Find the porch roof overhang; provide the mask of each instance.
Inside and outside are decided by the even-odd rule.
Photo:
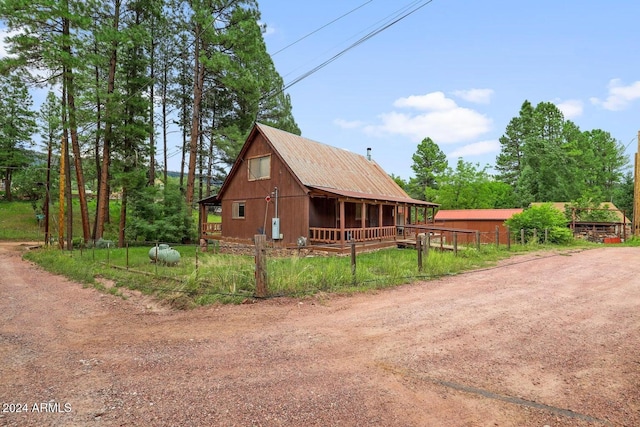
[[[429,207],[437,208],[440,205],[433,203],[414,199],[406,197],[364,193],[346,190],[322,187],[309,187],[311,197],[318,196],[340,197],[357,200],[369,200],[379,202],[385,202],[391,204],[404,204],[416,206]]]
[[[218,197],[218,193],[204,198],[198,201],[197,203],[201,205],[219,205],[221,201]]]

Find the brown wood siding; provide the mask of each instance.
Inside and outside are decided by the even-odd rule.
[[[287,244],[295,244],[298,236],[308,236],[309,220],[308,196],[288,170],[277,155],[264,140],[260,134],[248,148],[243,159],[238,159],[240,166],[238,172],[233,176],[222,201],[222,218],[223,226],[222,237],[251,240],[264,229],[268,239],[272,239],[272,219],[275,214],[275,198],[272,192],[278,187],[278,212],[280,219],[280,232],[283,236],[283,242]],[[255,180],[249,181],[247,159],[271,154],[270,179]],[[245,201],[245,219],[232,219],[232,205],[234,201]],[[267,203],[266,196],[271,196],[271,201]]]
[[[312,197],[309,208],[309,217],[310,227],[329,228],[335,228],[337,225],[337,199],[317,197]]]
[[[383,226],[391,226],[396,225],[395,220],[394,211],[395,213],[395,206],[393,205],[384,205],[383,208]]]

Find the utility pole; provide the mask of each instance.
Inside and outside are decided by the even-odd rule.
[[[634,193],[633,226],[633,237],[640,237],[640,153],[640,131],[638,131],[638,147],[635,156],[634,179]]]

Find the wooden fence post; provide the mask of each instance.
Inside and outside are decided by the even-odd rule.
[[[457,239],[457,232],[454,231],[453,234],[453,248],[454,254],[456,257],[458,252]]]
[[[533,231],[533,241],[536,243],[538,243],[537,234],[537,229],[534,228]]]
[[[495,238],[496,248],[499,248],[499,237],[500,233],[499,230],[499,226],[496,226],[495,229]]]
[[[481,235],[479,230],[476,230],[476,247],[479,252],[480,249],[481,240]]]
[[[352,279],[352,283],[355,287],[356,283],[356,243],[353,239],[351,242],[351,267]]]
[[[255,265],[256,263],[255,271],[256,293],[256,297],[263,298],[267,296],[267,277],[265,253],[266,235],[262,234],[254,235],[255,249]]]
[[[428,257],[431,244],[431,234],[432,233],[428,232],[426,234],[426,243],[424,248],[425,252],[425,257]]]
[[[511,247],[511,234],[510,227],[507,227],[507,250],[510,251]]]
[[[525,230],[523,229],[520,230],[521,234],[521,244],[524,245],[525,245]]]
[[[418,259],[418,271],[422,273],[423,267],[423,261],[422,257],[423,253],[422,252],[423,234],[417,234],[416,237],[417,261]]]

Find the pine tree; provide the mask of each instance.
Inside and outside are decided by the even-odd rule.
[[[25,76],[17,72],[9,75],[0,75],[0,169],[4,174],[5,197],[8,201],[12,200],[11,184],[14,171],[26,167],[29,163],[28,149],[32,144],[31,136],[35,129],[35,113],[30,109],[33,103],[32,98],[25,83]]]

